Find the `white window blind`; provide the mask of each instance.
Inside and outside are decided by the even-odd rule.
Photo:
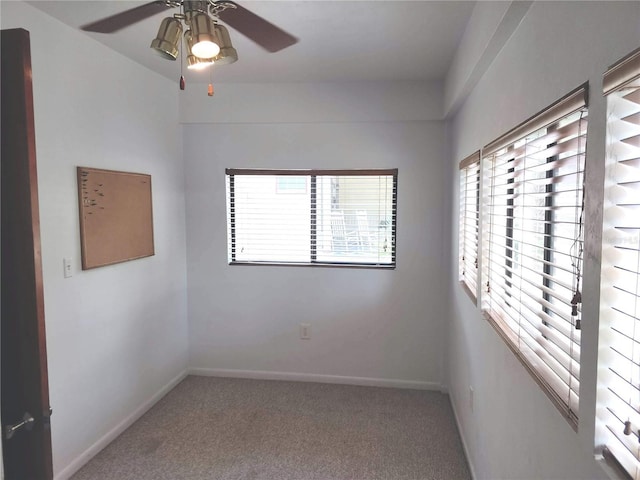
[[[509,132],[483,149],[483,185],[485,212],[483,226],[483,286],[482,305],[485,315],[534,378],[575,428],[577,424],[580,370],[580,313],[581,307],[580,284],[582,253],[583,178],[587,128],[586,89],[581,87],[543,111]]]
[[[459,279],[475,301],[477,294],[478,267],[479,215],[480,193],[480,152],[476,152],[460,162],[459,169],[459,204],[460,208],[459,217]]]
[[[603,396],[599,399],[598,420],[608,451],[633,479],[640,479],[640,221],[640,50],[609,69],[604,78],[604,87],[607,100],[607,158],[605,192],[601,297],[601,339],[599,389]]]
[[[230,263],[266,263],[314,265],[352,265],[394,267],[396,261],[397,169],[379,170],[272,170],[226,169],[227,198],[228,256]]]

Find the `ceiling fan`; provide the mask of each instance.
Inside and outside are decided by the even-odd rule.
[[[199,68],[215,64],[228,64],[237,61],[237,53],[233,47],[227,29],[217,21],[220,20],[232,27],[269,52],[277,52],[296,43],[298,39],[254,13],[232,1],[224,0],[156,0],[82,26],[81,29],[89,32],[112,33],[169,9],[180,8],[179,12],[162,20],[157,37],[152,41],[151,48],[169,60],[176,60],[184,31],[184,37],[187,47],[187,63],[190,68]]]

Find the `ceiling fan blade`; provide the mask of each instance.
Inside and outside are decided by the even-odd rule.
[[[297,43],[298,39],[257,15],[239,5],[234,2],[229,2],[225,1],[224,3],[233,3],[236,8],[228,8],[218,13],[218,17],[227,24],[253,41],[265,49],[270,52],[276,52]]]
[[[103,33],[112,33],[145,19],[165,10],[170,7],[163,1],[157,0],[119,13],[82,26],[81,29],[85,31]]]

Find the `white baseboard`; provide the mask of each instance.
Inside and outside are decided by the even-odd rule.
[[[151,408],[182,380],[187,376],[187,371],[185,370],[171,380],[149,399],[142,404],[123,420],[82,453],[61,471],[54,475],[54,480],[67,480],[92,458],[122,433]]]
[[[249,370],[206,368],[191,367],[187,372],[191,375],[239,378],[269,380],[278,380],[308,382],[370,386],[399,388],[441,391],[442,386],[438,383],[421,381],[366,377],[359,377],[301,373]]]
[[[449,394],[449,398],[452,408],[459,435],[460,436],[467,463],[471,476],[472,480],[474,480],[477,478],[471,458],[467,443],[464,436],[456,409],[455,402],[450,392]]]

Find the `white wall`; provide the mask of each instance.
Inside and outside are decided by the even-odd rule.
[[[401,81],[397,82],[373,82],[261,84],[215,84],[215,96],[206,97],[207,85],[189,84],[180,97],[181,123],[228,124],[331,123],[428,121],[442,119],[443,103],[443,91],[441,82],[420,82]]]
[[[22,2],[1,2],[2,28],[23,27],[31,32],[31,38],[42,249],[49,372],[54,471],[62,479],[84,462],[83,452],[105,439],[186,369],[188,358],[188,339],[186,319],[186,297],[184,183],[176,85],[138,65]],[[81,271],[76,173],[76,165],[148,173],[152,175],[155,244],[156,256],[88,271]],[[62,257],[73,258],[73,278],[63,279]]]
[[[442,91],[439,84],[398,83],[255,85],[219,85],[213,99],[206,98],[206,86],[191,87],[183,100],[184,144],[187,186],[187,225],[191,366],[203,372],[278,378],[316,379],[439,388],[442,381],[443,344],[447,270],[443,250],[445,152],[444,125],[440,120]],[[225,167],[322,168],[398,168],[397,269],[392,270],[227,265]],[[299,340],[298,325],[301,321],[312,324],[312,340]]]
[[[530,7],[532,2],[527,0],[509,1],[487,1],[476,2],[446,76],[444,96],[444,111],[447,116],[456,112],[460,105],[489,67],[501,49],[511,36]]]
[[[601,216],[604,161],[605,104],[601,92],[602,74],[608,66],[640,45],[640,2],[535,2],[511,37],[477,84],[450,123],[451,161],[448,172],[452,205],[457,206],[457,165],[460,160],[578,86],[588,80],[591,88],[587,153],[586,238],[581,371],[581,396],[579,432],[575,433],[467,297],[454,278],[450,280],[451,301],[448,351],[449,387],[471,463],[477,478],[496,479],[536,478],[559,479],[594,479],[606,476],[593,459],[600,261]],[[457,207],[452,210],[451,241],[457,239]],[[454,245],[450,254],[449,271],[457,270],[457,249]],[[469,400],[469,386],[475,388],[475,404],[472,412]]]

